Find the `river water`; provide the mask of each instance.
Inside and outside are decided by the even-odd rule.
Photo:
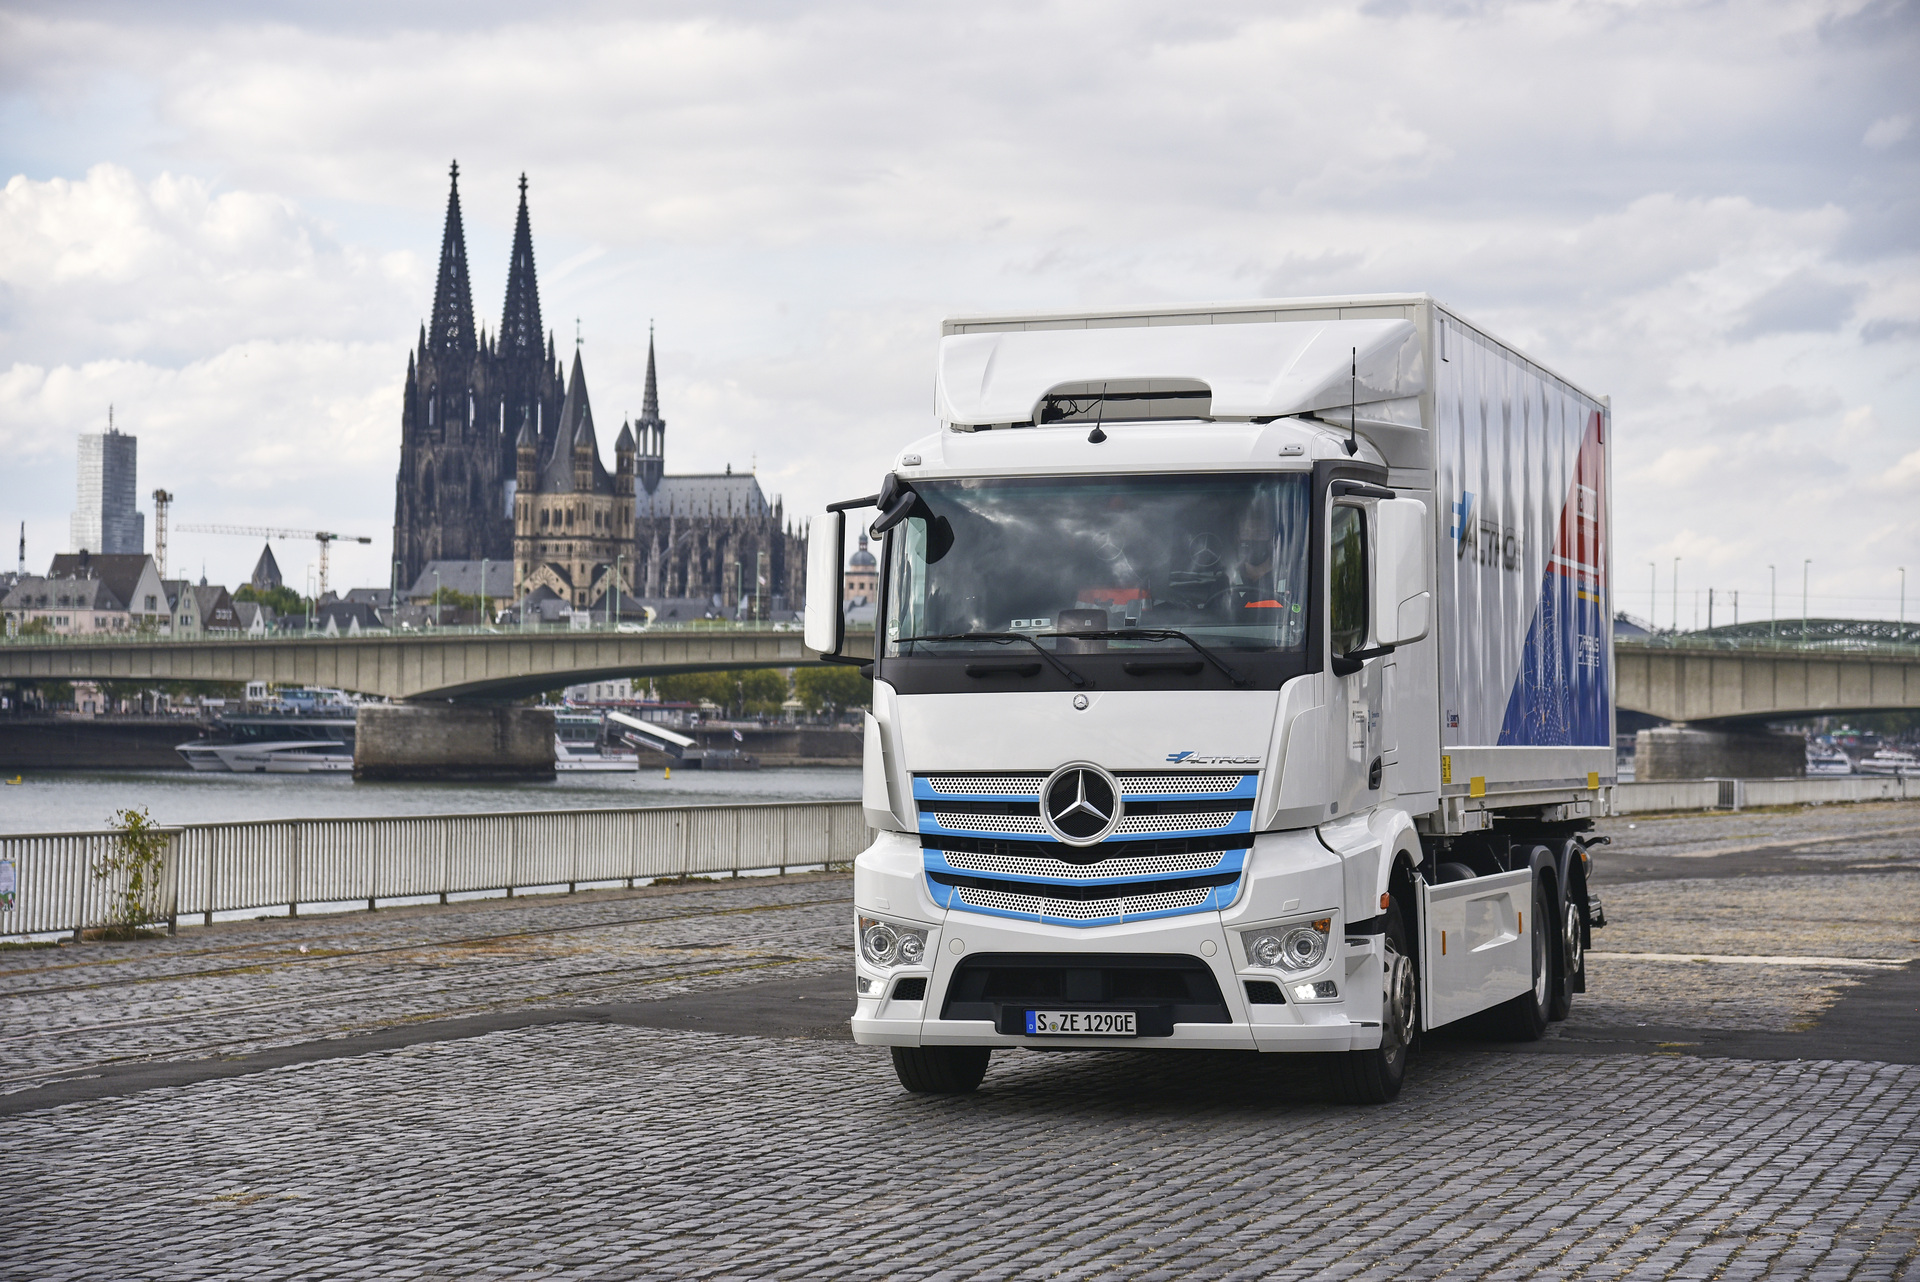
[[[642,770],[636,774],[574,774],[546,783],[466,784],[365,783],[344,775],[246,775],[168,771],[148,771],[24,774],[19,785],[0,783],[0,834],[97,831],[106,827],[112,814],[124,808],[145,809],[154,821],[165,825],[269,819],[426,815],[787,801],[858,800],[861,789],[861,769],[850,766],[770,768],[752,772]]]

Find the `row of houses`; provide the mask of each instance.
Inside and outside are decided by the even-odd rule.
[[[0,611],[11,634],[40,620],[47,630],[63,635],[90,635],[138,630],[156,631],[164,635],[194,636],[212,632],[265,632],[273,629],[276,622],[272,608],[255,602],[235,602],[225,587],[180,579],[163,579],[153,556],[141,554],[93,554],[84,552],[55,555],[46,575],[0,575]]]

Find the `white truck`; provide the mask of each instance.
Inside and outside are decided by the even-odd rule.
[[[834,504],[812,521],[805,636],[826,659],[854,662],[840,604],[849,510],[883,538],[862,796],[875,841],[855,862],[856,1043],[890,1046],[899,1080],[913,1091],[972,1091],[996,1048],[1199,1048],[1318,1053],[1344,1099],[1376,1103],[1396,1095],[1422,1032],[1465,1019],[1500,1039],[1536,1039],[1584,987],[1584,949],[1603,915],[1589,883],[1591,820],[1608,809],[1614,778],[1608,483],[1609,406],[1421,294],[951,319],[942,327],[933,432],[903,448],[877,494]]]

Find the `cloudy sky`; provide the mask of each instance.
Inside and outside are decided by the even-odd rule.
[[[174,490],[177,522],[284,523],[374,536],[336,559],[335,585],[385,583],[406,352],[430,304],[449,160],[458,158],[479,322],[497,327],[519,173],[528,173],[545,317],[566,344],[579,323],[599,420],[638,410],[648,319],[657,321],[670,471],[751,467],[796,510],[870,487],[898,443],[928,427],[938,319],[953,311],[1424,289],[1615,404],[1616,603],[1646,614],[1650,560],[1658,566],[1658,622],[1669,624],[1674,556],[1685,626],[1698,588],[1740,593],[1740,618],[1765,617],[1773,563],[1782,616],[1799,614],[1804,559],[1810,558],[1813,613],[1893,616],[1902,564],[1913,569],[1908,619],[1920,617],[1920,5],[1889,0],[1172,4],[1120,0],[912,5],[841,0],[619,5],[107,3],[0,3],[0,513],[10,544],[24,519],[31,568],[65,546],[77,433],[117,420],[140,438],[141,487]],[[233,584],[259,551],[248,539],[179,535],[173,564]],[[290,579],[303,580],[312,552],[295,542],[278,549]]]

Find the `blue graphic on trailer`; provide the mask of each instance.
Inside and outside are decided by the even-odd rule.
[[[1611,746],[1612,739],[1608,635],[1611,625],[1605,578],[1604,481],[1605,473],[1601,413],[1593,412],[1590,417],[1537,608],[1525,642],[1520,669],[1510,695],[1498,741],[1503,746]]]

